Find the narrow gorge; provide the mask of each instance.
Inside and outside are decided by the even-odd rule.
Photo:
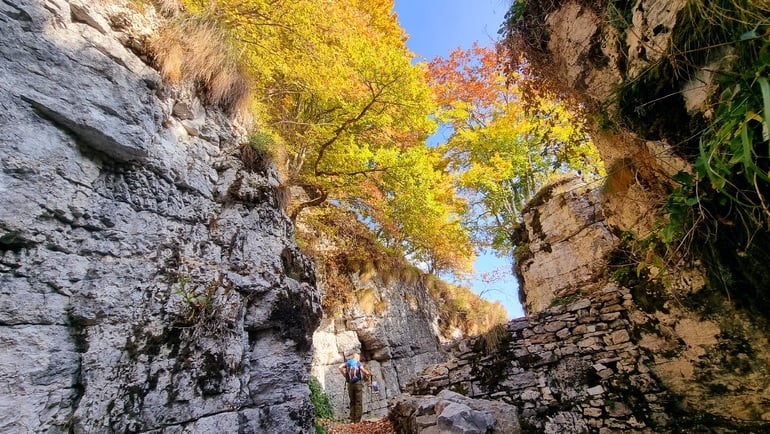
[[[726,213],[714,242],[719,255],[684,258],[673,268],[659,260],[656,248],[631,243],[661,229],[662,207],[681,173],[696,173],[692,157],[676,147],[712,114],[707,102],[715,85],[709,66],[731,59],[729,49],[692,71],[693,80],[643,83],[642,96],[676,94],[676,101],[636,110],[632,121],[613,123],[614,113],[635,109],[616,105],[617,86],[664,58],[687,3],[640,0],[621,5],[573,0],[523,4],[534,21],[507,23],[538,34],[537,41],[527,39],[534,66],[549,65],[547,74],[557,87],[577,95],[592,118],[592,135],[609,175],[600,181],[569,173],[547,184],[526,204],[512,239],[519,296],[528,315],[481,331],[466,316],[449,314],[447,285],[399,257],[348,258],[336,269],[316,259],[340,249],[336,242],[296,223],[286,204],[291,195],[273,158],[249,145],[248,120],[206,100],[196,82],[169,82],[146,47],[167,16],[143,2],[62,0],[4,0],[0,5],[0,421],[2,433],[314,433],[318,427],[309,383],[317,378],[338,420],[347,417],[345,384],[336,367],[355,351],[361,353],[380,389],[365,396],[366,419],[387,421],[397,433],[761,433],[770,431],[770,337],[763,242],[769,239],[767,227],[756,227],[747,242]],[[608,10],[626,13],[623,27],[605,20]],[[715,276],[731,276],[722,286],[714,284]]]

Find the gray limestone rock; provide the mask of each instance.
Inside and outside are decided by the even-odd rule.
[[[167,88],[159,93],[157,75],[118,42],[123,36],[108,25],[115,4],[11,0],[0,4],[0,272],[0,430],[5,433],[124,432],[179,433],[228,432],[313,432],[312,411],[307,383],[311,352],[311,336],[321,317],[320,304],[312,263],[295,247],[292,224],[278,205],[277,176],[273,168],[248,173],[233,155],[242,136],[239,128],[215,112],[202,110],[188,92]],[[189,108],[200,134],[196,137],[162,125],[175,103]]]
[[[426,433],[430,432],[453,433],[483,433],[516,434],[521,432],[518,417],[518,410],[515,406],[498,401],[494,401],[470,398],[445,389],[435,396],[428,395],[420,396],[412,396],[404,393],[391,401],[389,408],[389,418],[398,433]]]

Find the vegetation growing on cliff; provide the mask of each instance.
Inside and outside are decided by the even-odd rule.
[[[413,55],[405,46],[406,37],[393,12],[393,0],[347,0],[334,2],[270,0],[184,0],[179,4],[164,2],[160,8],[170,19],[148,46],[166,80],[191,83],[207,102],[233,114],[249,112],[254,121],[252,139],[239,150],[248,169],[261,172],[269,159],[282,171],[283,191],[292,193],[286,208],[292,220],[316,238],[336,239],[344,249],[334,252],[317,249],[314,253],[329,286],[329,306],[349,304],[345,273],[356,272],[354,264],[380,263],[384,260],[368,261],[368,255],[403,258],[436,275],[466,276],[478,250],[489,248],[508,258],[522,205],[550,178],[571,169],[600,174],[598,158],[573,105],[546,91],[524,101],[525,74],[505,75],[496,50],[476,47],[427,64],[414,62]],[[449,286],[433,292],[448,309],[446,325],[468,321],[482,305]],[[447,143],[429,146],[426,142],[440,122],[453,130]],[[498,317],[496,307],[478,316]],[[362,239],[359,229],[344,233],[358,224],[366,234]],[[329,225],[331,215],[346,217]]]
[[[761,0],[721,1],[688,0],[677,14],[673,28],[650,29],[654,32],[671,32],[670,44],[664,46],[665,51],[638,55],[634,69],[629,69],[628,47],[620,45],[632,23],[633,7],[630,2],[579,2],[605,20],[601,30],[609,41],[618,41],[616,66],[624,78],[613,101],[603,101],[601,111],[613,106],[618,110],[602,113],[605,127],[612,123],[631,129],[646,140],[667,139],[679,154],[693,163],[693,173],[679,173],[667,182],[668,196],[661,205],[661,218],[649,237],[639,241],[640,265],[660,269],[679,266],[687,259],[700,258],[709,272],[712,283],[748,307],[767,312],[770,305],[770,275],[763,266],[770,258],[763,246],[770,242],[770,188],[768,138],[770,127],[770,25],[770,5]],[[548,39],[546,16],[558,7],[559,2],[515,2],[502,29],[507,46],[527,58],[510,57],[509,70],[531,65],[547,79]],[[684,105],[683,90],[690,81],[709,86],[711,97],[698,112],[688,111]],[[642,43],[640,49],[652,50],[651,45]]]
[[[468,231],[461,218],[466,212],[466,201],[458,195],[441,153],[425,145],[425,139],[436,129],[431,116],[435,106],[422,64],[412,64],[413,55],[404,44],[406,38],[392,10],[392,1],[352,0],[338,2],[249,0],[208,2],[191,0],[183,2],[184,12],[176,14],[151,47],[162,71],[168,79],[187,78],[202,91],[222,87],[220,83],[241,73],[250,85],[251,96],[248,109],[254,115],[259,136],[269,137],[286,188],[295,191],[288,210],[293,220],[302,219],[306,209],[327,203],[355,212],[375,232],[380,243],[401,252],[435,272],[451,271],[468,272],[475,252]],[[222,68],[235,63],[239,68]],[[194,51],[202,46],[201,55]]]
[[[363,281],[375,278],[384,285],[397,282],[414,287],[423,287],[439,309],[439,325],[441,333],[448,338],[457,330],[464,335],[474,335],[485,332],[507,320],[507,313],[502,304],[484,299],[465,286],[449,284],[411,265],[395,250],[386,248],[379,243],[368,227],[356,219],[355,214],[327,205],[308,210],[308,220],[298,228],[297,240],[300,245],[315,261],[320,278],[324,281],[325,291],[322,306],[327,315],[337,316],[356,304],[364,310],[371,308],[376,315],[381,315],[387,311],[387,300],[372,300],[373,306],[360,302],[365,297],[364,291],[356,291],[351,276],[356,275]],[[417,306],[421,303],[417,297],[409,300]],[[419,306],[426,310],[430,306]]]

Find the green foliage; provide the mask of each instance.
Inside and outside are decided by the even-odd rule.
[[[184,316],[184,323],[192,323],[210,318],[214,313],[214,308],[213,303],[216,291],[222,282],[221,278],[210,282],[204,285],[195,284],[189,275],[180,275],[176,286],[174,289],[174,294],[179,295],[186,309]]]
[[[632,25],[634,1],[624,0],[622,1],[608,2],[606,13],[610,24],[621,33],[623,32]]]
[[[770,86],[766,75],[770,72],[770,43],[765,43],[754,67],[751,72],[738,75],[725,76],[722,82],[723,91],[717,104],[715,121],[700,139],[700,154],[695,164],[698,174],[710,183],[711,188],[721,196],[722,200],[726,199],[740,207],[745,219],[755,224],[762,224],[770,213],[770,209],[766,201],[770,179],[767,175],[768,163],[768,128],[770,128]]]
[[[295,223],[311,208],[327,203],[355,213],[370,226],[383,243],[418,261],[428,263],[434,271],[456,270],[461,273],[469,269],[474,253],[470,238],[460,219],[466,205],[455,192],[440,155],[426,146],[425,140],[436,128],[430,117],[435,104],[425,78],[425,65],[412,63],[414,55],[405,47],[406,36],[392,11],[392,2],[377,0],[347,0],[331,2],[308,0],[221,0],[217,2],[188,0],[184,3],[190,11],[202,17],[215,17],[217,25],[227,30],[252,80],[255,98],[250,105],[265,132],[252,137],[252,148],[262,149],[261,139],[274,140],[282,146],[281,158],[275,159],[288,187],[300,187],[307,196],[287,208]]]
[[[448,141],[440,147],[457,178],[455,182],[460,192],[469,199],[471,206],[465,222],[480,245],[491,248],[501,256],[510,256],[512,247],[512,235],[518,225],[523,207],[546,183],[571,170],[581,171],[588,177],[604,175],[598,154],[585,129],[579,109],[568,101],[542,89],[525,103],[528,78],[522,74],[505,75],[500,67],[498,55],[491,49],[475,46],[468,50],[454,50],[447,59],[436,59],[430,64],[431,82],[441,107],[437,118],[451,125],[453,132]]]
[[[317,434],[327,433],[326,431],[319,422],[319,419],[334,419],[334,413],[328,394],[324,392],[320,383],[317,378],[311,376],[309,382],[309,386],[311,394],[310,398],[314,408],[315,416],[315,429]]]
[[[507,28],[513,27],[521,24],[525,20],[525,16],[527,12],[528,1],[523,0],[513,2],[510,8],[504,17],[505,19],[504,25],[501,28],[499,33],[505,33]]]
[[[262,172],[271,164],[275,161],[274,154],[276,151],[276,146],[274,138],[270,134],[263,132],[256,132],[251,134],[248,141],[241,146],[240,155],[242,161],[246,169],[255,172]]]
[[[580,299],[584,295],[581,293],[576,293],[568,295],[559,297],[555,297],[551,300],[550,307],[565,305],[569,304]]]
[[[644,311],[651,313],[658,311],[668,312],[665,307],[664,289],[667,273],[666,265],[659,253],[661,246],[658,238],[650,237],[640,240],[633,234],[625,231],[620,237],[619,246],[609,255],[608,264],[611,273],[609,277],[619,285],[630,289],[637,305]]]
[[[274,148],[276,144],[275,139],[272,135],[266,132],[257,131],[251,134],[249,138],[248,145],[256,151],[262,153],[266,153],[270,152]]]
[[[720,89],[713,102],[713,120],[699,137],[693,174],[679,173],[671,179],[673,187],[663,207],[664,217],[646,243],[659,243],[663,248],[659,250],[669,266],[697,252],[706,259],[716,261],[709,264],[713,282],[722,282],[732,273],[720,264],[722,253],[712,253],[707,246],[715,244],[729,232],[728,238],[742,239],[746,244],[737,250],[738,257],[746,257],[751,243],[770,223],[770,209],[766,199],[770,193],[768,134],[770,126],[770,40],[767,35],[767,5],[749,0],[739,7],[731,2],[703,2],[692,0],[680,14],[680,21],[675,31],[671,58],[679,68],[669,68],[670,73],[667,79],[671,87],[681,87],[681,78],[707,63],[717,66],[716,82]],[[729,62],[714,63],[724,52],[716,47],[730,46],[734,55]],[[757,272],[746,269],[750,280]],[[649,80],[661,79],[653,76]],[[670,131],[677,128],[666,127]]]

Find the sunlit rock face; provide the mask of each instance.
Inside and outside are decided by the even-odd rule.
[[[312,372],[329,396],[336,415],[344,419],[349,412],[344,380],[336,368],[355,352],[361,353],[362,359],[373,374],[372,381],[377,382],[376,390],[368,383],[364,393],[364,413],[370,417],[387,415],[388,401],[404,390],[408,382],[419,375],[423,369],[445,359],[446,355],[441,346],[438,327],[438,310],[421,280],[407,280],[396,277],[386,278],[378,272],[352,275],[356,298],[355,303],[337,316],[324,318],[313,336],[314,352]]]
[[[557,220],[571,220],[541,201],[531,205],[520,237],[536,247],[517,252],[517,265],[524,289],[523,303],[531,314],[536,315],[572,300],[569,296],[575,289],[590,296],[619,281],[627,284],[631,303],[627,312],[632,332],[629,336],[662,389],[678,396],[672,421],[680,417],[679,429],[734,432],[767,430],[770,416],[766,405],[770,376],[764,366],[768,360],[766,319],[735,306],[736,295],[747,289],[735,283],[730,269],[705,270],[700,258],[663,265],[652,248],[631,260],[607,264],[594,282],[582,280],[587,275],[581,258],[592,250],[575,237],[574,244],[558,241],[573,239],[576,226],[548,223],[549,215],[560,216]],[[588,107],[593,139],[605,163],[607,177],[580,194],[585,197],[568,201],[558,194],[546,194],[554,207],[573,208],[577,203],[596,203],[596,224],[605,227],[612,236],[603,240],[600,250],[621,256],[629,246],[620,243],[624,235],[641,239],[659,230],[663,217],[661,209],[671,191],[679,185],[671,177],[681,171],[694,173],[689,162],[676,153],[686,149],[697,154],[697,143],[687,143],[709,120],[708,97],[714,88],[711,64],[694,71],[679,89],[668,88],[675,80],[656,82],[653,74],[639,75],[666,60],[684,1],[643,0],[625,4],[603,5],[593,2],[571,0],[554,6],[545,19],[547,57],[551,62],[546,74],[579,98]],[[724,279],[721,285],[707,285],[707,271]],[[728,52],[717,55],[710,62],[729,62]],[[650,271],[651,276],[641,278],[637,269]],[[620,16],[609,14],[605,7],[618,9]],[[585,282],[570,290],[568,282]],[[609,16],[623,18],[623,22],[603,19]],[[724,234],[731,222],[716,229]],[[576,258],[570,267],[567,257]]]
[[[518,234],[515,267],[520,277],[520,290],[525,311],[529,314],[538,313],[567,297],[572,297],[590,291],[606,268],[606,255],[615,245],[615,239],[603,217],[600,191],[587,184],[579,177],[563,179],[543,188],[522,212],[523,224]]]
[[[311,338],[321,316],[313,266],[294,245],[292,225],[279,204],[277,173],[271,167],[248,171],[237,157],[243,132],[217,111],[204,109],[188,89],[168,87],[140,58],[121,44],[135,39],[133,23],[146,22],[145,34],[153,32],[151,17],[138,15],[136,4],[11,0],[0,4],[0,291],[0,431],[9,433],[64,432],[313,432],[312,411],[307,384],[311,355]]]

